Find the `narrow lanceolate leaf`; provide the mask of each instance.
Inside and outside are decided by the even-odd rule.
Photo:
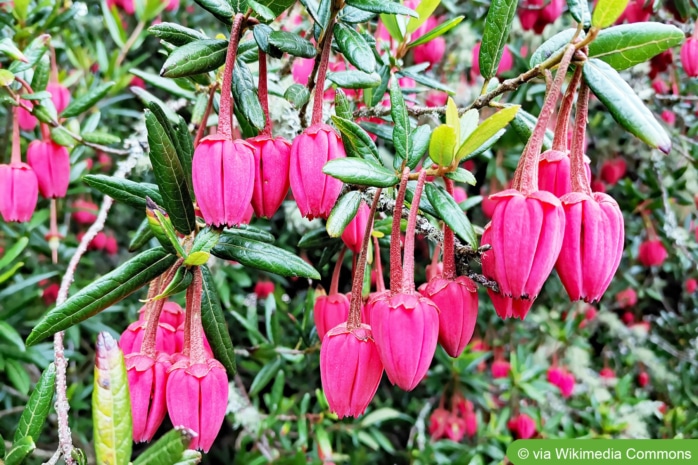
[[[530,138],[537,122],[537,118],[523,110],[519,110],[513,120],[510,122],[516,133],[518,135],[522,142],[526,143]],[[551,149],[554,135],[551,130],[547,129],[545,133],[543,143],[543,150]]]
[[[128,205],[139,210],[144,210],[146,205],[146,197],[149,197],[158,204],[163,204],[157,185],[149,183],[131,181],[131,180],[104,175],[86,175],[82,177],[86,184],[118,201]]]
[[[357,156],[366,159],[373,159],[376,163],[380,163],[377,147],[369,135],[359,125],[348,119],[336,116],[332,116],[332,120],[341,133],[345,148],[350,156]]]
[[[225,58],[228,46],[228,41],[224,40],[210,39],[204,39],[195,41],[179,47],[172,52],[164,63],[160,73],[161,76],[171,78],[185,77],[209,72],[217,69],[225,63]]]
[[[32,89],[36,92],[44,91],[46,88],[49,81],[51,71],[50,68],[50,58],[45,54],[38,62],[34,70],[34,74],[32,78],[31,85]]]
[[[154,443],[149,446],[143,453],[139,455],[133,463],[133,465],[169,465],[174,464],[181,460],[184,453],[187,449],[195,433],[187,428],[181,427],[177,427],[164,435]]]
[[[205,333],[213,351],[215,358],[223,364],[229,376],[234,376],[236,372],[236,363],[233,343],[228,328],[215,284],[210,271],[206,265],[200,268],[202,275],[202,295],[201,302],[202,322]]]
[[[178,24],[169,22],[164,22],[152,26],[147,30],[150,34],[162,40],[170,43],[176,46],[182,46],[194,41],[207,39],[206,35],[196,30],[188,28]]]
[[[409,43],[408,46],[410,48],[429,42],[434,39],[446,33],[461,23],[465,17],[463,16],[458,16],[442,23],[429,31],[415,40]]]
[[[337,23],[334,29],[335,42],[342,53],[350,63],[360,70],[367,73],[374,73],[376,66],[376,62],[374,54],[369,45],[361,34],[354,29],[341,23]]]
[[[20,237],[9,249],[5,250],[2,257],[0,257],[0,269],[1,269],[7,266],[11,263],[18,257],[28,244],[29,240],[27,237]]]
[[[326,163],[322,172],[349,184],[378,187],[391,187],[398,183],[399,179],[394,171],[375,164],[367,160],[356,158],[343,158],[332,160]]]
[[[407,32],[412,33],[417,30],[420,26],[426,22],[429,17],[433,13],[440,3],[440,0],[423,0],[416,6],[415,11],[419,17],[410,19],[407,25]]]
[[[394,167],[399,170],[401,165],[407,159],[410,152],[410,137],[411,127],[407,110],[401,88],[400,87],[397,78],[393,77],[390,84],[391,115],[394,123],[393,134],[393,142],[395,149],[395,156]]]
[[[66,118],[77,116],[90,109],[105,96],[114,85],[114,82],[108,82],[92,89],[82,96],[70,102],[70,103],[61,114],[61,117]]]
[[[14,444],[4,457],[3,465],[21,465],[27,457],[34,451],[36,447],[33,438],[30,436],[25,436]]]
[[[628,3],[628,0],[599,0],[596,5],[593,12],[591,23],[592,26],[601,29],[610,26],[618,19],[625,9]]]
[[[96,460],[98,464],[126,465],[130,462],[132,447],[132,421],[130,400],[126,370],[122,353],[113,337],[105,332],[100,332],[97,338],[95,359],[94,382],[92,400],[94,438],[93,438]]]
[[[357,191],[350,191],[339,199],[333,208],[327,221],[326,229],[330,237],[340,237],[346,227],[357,214],[361,201],[361,194]]]
[[[616,121],[627,130],[652,147],[657,148],[667,154],[671,148],[671,140],[666,132],[632,89],[610,65],[597,59],[589,59],[583,67],[583,78],[593,92],[604,104],[609,110]]]
[[[233,74],[233,95],[235,103],[247,120],[255,127],[259,130],[265,128],[265,117],[259,99],[257,92],[257,86],[247,65],[237,59]]]
[[[332,82],[343,88],[356,89],[374,88],[379,86],[381,83],[381,76],[375,72],[369,74],[361,71],[349,70],[351,71],[341,71],[328,73],[327,78]]]
[[[165,252],[163,248],[157,247],[146,251],[126,262],[111,272],[97,279],[61,304],[48,312],[36,325],[26,340],[27,347],[32,345],[47,337],[64,330],[96,314],[123,299],[166,271],[176,261],[176,257]]]
[[[473,248],[477,248],[477,237],[473,228],[466,215],[452,197],[444,190],[430,183],[425,184],[425,191],[429,201],[440,217],[454,232],[460,239],[464,241]]]
[[[194,0],[197,4],[210,13],[219,20],[228,25],[232,25],[232,19],[235,13],[228,0]]]
[[[288,277],[304,277],[314,279],[320,279],[319,273],[310,265],[293,253],[266,243],[232,234],[227,234],[222,236],[218,244],[212,249],[212,253],[216,256],[223,259],[237,261],[243,265]]]
[[[248,225],[240,225],[237,227],[224,230],[221,235],[223,237],[231,235],[238,237],[246,238],[266,243],[273,244],[276,238],[270,233],[261,229]]]
[[[269,43],[280,50],[294,56],[306,58],[313,58],[316,54],[315,48],[311,42],[294,33],[282,31],[273,31],[269,36]]]
[[[485,27],[479,55],[479,61],[481,74],[485,79],[489,79],[495,76],[501,59],[504,47],[508,40],[509,34],[518,3],[517,0],[493,0],[490,5],[485,22]]]
[[[351,120],[353,117],[352,109],[348,99],[345,93],[342,89],[338,89],[335,94],[335,112],[337,117],[347,120]]]
[[[547,40],[537,48],[530,58],[529,64],[532,68],[543,62],[550,57],[564,48],[568,44],[569,44],[577,30],[572,28],[561,31]]]
[[[375,13],[395,14],[411,16],[415,18],[419,17],[418,13],[413,10],[402,5],[401,3],[387,0],[347,0],[346,4],[365,11],[369,11]]]
[[[454,128],[445,124],[436,127],[432,133],[429,148],[429,156],[434,163],[443,166],[450,166],[454,159],[457,140],[456,132]]]
[[[501,110],[489,117],[475,129],[462,144],[458,151],[456,159],[460,160],[479,149],[484,144],[498,133],[502,129],[508,125],[510,121],[514,118],[520,107],[519,105],[514,105]]]
[[[420,125],[410,134],[410,153],[407,161],[407,165],[410,169],[414,169],[416,167],[428,148],[431,136],[431,128],[427,125]]]
[[[188,190],[186,175],[176,151],[173,143],[167,136],[164,129],[152,112],[146,110],[145,115],[150,150],[149,154],[157,184],[163,201],[162,205],[168,213],[175,228],[184,235],[189,234],[195,229],[195,218],[192,200]]]
[[[53,402],[54,389],[56,372],[54,363],[51,363],[44,371],[31,394],[26,406],[20,418],[15,431],[13,442],[17,444],[19,440],[25,437],[39,438],[49,412]]]
[[[129,252],[134,252],[139,250],[149,242],[154,236],[146,217],[141,223],[135,233],[129,244],[128,248]]]
[[[589,5],[587,0],[567,0],[567,3],[569,11],[574,20],[583,25],[586,30],[591,24],[591,16],[589,10]]]
[[[9,71],[16,74],[34,67],[48,50],[48,44],[51,37],[47,34],[42,34],[34,39],[27,48],[24,49],[23,54],[27,61],[16,60],[11,63],[9,67]]]
[[[679,45],[685,40],[685,34],[675,26],[654,22],[642,22],[644,23],[625,24],[608,28],[600,32],[597,37],[589,46],[589,56],[603,60],[617,70],[622,70],[644,62],[672,47]]]

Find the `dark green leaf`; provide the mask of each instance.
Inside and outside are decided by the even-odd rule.
[[[410,136],[411,141],[410,146],[410,154],[406,165],[411,169],[415,168],[428,148],[432,132],[430,127],[427,125],[421,125],[414,130]]]
[[[350,120],[335,116],[332,119],[335,125],[342,135],[344,146],[350,156],[357,156],[366,159],[372,158],[376,163],[380,163],[380,160],[377,147],[369,135],[357,124]]]
[[[288,87],[284,94],[284,98],[288,101],[297,109],[299,109],[309,101],[309,93],[307,87],[300,84],[293,84]]]
[[[330,237],[336,238],[341,236],[347,226],[356,215],[361,203],[361,194],[357,191],[351,191],[344,195],[337,201],[330,214],[327,221],[326,229]]]
[[[393,77],[390,84],[391,117],[394,123],[392,138],[395,149],[394,169],[401,169],[402,164],[406,161],[411,151],[410,144],[410,138],[411,126],[402,91],[399,85],[397,78]]]
[[[465,214],[451,196],[441,188],[431,183],[425,184],[425,192],[430,203],[437,212],[439,217],[448,225],[460,239],[464,241],[473,248],[477,248],[477,237],[473,228],[470,222]]]
[[[20,465],[36,448],[33,438],[29,436],[26,436],[14,443],[12,448],[7,453],[4,458],[4,465]]]
[[[345,93],[342,89],[337,89],[335,96],[335,112],[338,117],[349,120],[353,119],[353,115],[349,101]]]
[[[160,39],[170,43],[176,46],[182,46],[195,41],[207,39],[206,35],[196,30],[188,28],[178,24],[169,22],[164,22],[152,26],[147,30],[150,34]]]
[[[380,65],[377,71],[381,78],[381,83],[376,87],[371,90],[372,94],[371,101],[371,106],[377,106],[382,102],[389,87],[391,75],[390,71],[390,67],[386,65]]]
[[[234,376],[236,372],[236,366],[234,349],[231,337],[229,333],[224,314],[213,278],[207,266],[200,267],[202,275],[202,298],[201,302],[202,320],[203,327],[208,340],[214,353],[215,358],[223,364],[229,376]]]
[[[146,110],[145,115],[148,134],[148,141],[150,149],[150,156],[156,181],[163,201],[162,205],[168,213],[175,228],[183,234],[189,234],[194,230],[195,218],[192,200],[188,191],[187,178],[172,141],[167,136],[166,132],[153,113]]]
[[[233,74],[233,97],[237,106],[248,121],[258,130],[262,130],[265,126],[265,116],[261,106],[257,92],[257,86],[247,65],[237,59]]]
[[[567,0],[567,3],[569,11],[574,20],[583,25],[584,29],[588,29],[591,24],[591,14],[590,16],[588,1],[586,0]]]
[[[265,5],[254,0],[246,0],[249,7],[254,13],[254,17],[255,16],[264,22],[270,22],[274,20],[276,16],[272,10]]]
[[[13,442],[17,444],[20,439],[29,436],[33,438],[39,438],[49,412],[53,402],[54,389],[56,372],[54,363],[51,363],[44,371],[31,394],[26,406],[20,418],[15,431]]]
[[[394,14],[405,15],[417,18],[420,16],[415,11],[402,5],[401,3],[390,0],[347,0],[346,4],[362,10],[377,13]]]
[[[341,23],[336,23],[334,30],[334,35],[338,48],[351,64],[361,71],[369,74],[374,72],[376,67],[376,61],[372,49],[360,33],[348,26]]]
[[[370,74],[359,71],[352,70],[350,71],[344,71],[332,72],[327,74],[327,79],[339,86],[339,87],[353,89],[358,89],[371,88],[379,86],[381,82],[381,76],[375,72]]]
[[[269,36],[269,43],[280,50],[291,55],[306,58],[314,58],[316,54],[315,48],[311,42],[294,33],[282,31],[273,31]]]
[[[399,178],[394,171],[374,163],[370,161],[358,158],[339,158],[328,161],[323,168],[323,173],[327,174],[348,184],[360,185],[378,187],[391,187],[395,185],[399,182]]]
[[[182,457],[193,437],[194,432],[185,428],[180,427],[176,429],[171,430],[151,445],[133,461],[133,465],[169,465],[177,463]]]
[[[104,464],[125,464],[130,463],[133,439],[132,434],[132,418],[128,382],[124,358],[115,340],[106,332],[100,332],[97,337],[95,356],[94,380],[92,396],[93,426],[93,440],[96,459],[95,463]]]
[[[179,116],[178,122],[174,127],[174,137],[173,141],[175,145],[177,153],[185,173],[187,185],[189,189],[190,195],[193,199],[195,197],[191,175],[194,150],[193,141],[189,131],[187,123],[182,116]]]
[[[134,252],[140,249],[148,243],[154,236],[154,235],[149,225],[147,218],[141,222],[129,244],[128,248],[129,252]]]
[[[611,66],[600,60],[592,58],[586,62],[583,68],[583,78],[593,92],[604,104],[609,110],[616,121],[627,130],[652,147],[657,148],[667,154],[671,149],[671,140],[666,132],[643,103],[633,90]]]
[[[622,70],[644,62],[672,47],[679,45],[684,41],[685,37],[683,32],[675,26],[654,22],[644,22],[640,23],[625,24],[609,28],[600,32],[597,37],[589,46],[589,56],[603,60],[617,70]]]
[[[320,279],[319,273],[311,266],[295,254],[269,244],[231,234],[223,234],[217,245],[212,249],[212,253],[216,256],[223,259],[237,261],[243,265],[288,277],[298,276],[314,279]]]
[[[357,24],[367,22],[375,16],[375,13],[365,11],[349,5],[345,5],[343,9],[339,12],[338,19],[343,22],[350,24]]]
[[[257,2],[267,7],[274,13],[275,17],[277,17],[294,4],[296,0],[260,0]]]
[[[163,65],[160,75],[165,77],[172,78],[191,76],[216,70],[225,63],[226,54],[228,46],[228,41],[215,39],[203,39],[188,43],[175,49],[169,56]]]
[[[139,210],[144,210],[146,203],[145,199],[147,195],[158,204],[162,204],[162,199],[159,193],[157,185],[141,182],[135,182],[127,179],[114,177],[105,175],[86,175],[82,177],[86,184],[115,199]]]
[[[194,0],[197,4],[210,13],[219,20],[228,25],[232,25],[232,19],[235,13],[228,0]]]
[[[518,3],[517,0],[493,0],[490,5],[487,14],[479,56],[480,71],[482,76],[487,80],[495,76],[501,59],[504,47],[507,43],[511,27]]]
[[[82,96],[70,102],[70,103],[61,114],[61,117],[66,118],[77,116],[90,109],[100,100],[104,97],[115,84],[114,82],[108,82],[92,89]]]
[[[537,122],[537,118],[523,110],[519,110],[514,118],[510,123],[521,140],[522,142],[526,143],[530,138],[533,130]],[[543,143],[543,149],[546,150],[551,149],[554,135],[551,130],[546,130]]]
[[[128,72],[143,79],[147,83],[164,90],[170,94],[192,100],[196,99],[194,93],[179,86],[175,80],[161,77],[158,75],[132,68]],[[142,89],[132,87],[130,90],[138,95],[148,93]]]
[[[304,249],[321,249],[336,243],[337,240],[329,236],[325,228],[314,230],[303,235],[299,241],[297,247]]]
[[[256,396],[272,380],[281,367],[281,359],[277,357],[271,362],[264,365],[258,373],[253,381],[249,391],[249,396]]]
[[[236,237],[248,238],[253,240],[258,241],[270,243],[274,243],[275,237],[271,234],[261,229],[248,225],[240,225],[235,228],[225,229],[222,234],[222,236],[228,235],[232,235]]]
[[[436,27],[430,30],[425,34],[413,41],[408,44],[409,48],[424,44],[446,33],[455,27],[460,24],[465,17],[463,16],[458,16],[442,23]]]
[[[34,70],[34,74],[31,82],[31,86],[34,92],[39,92],[45,90],[49,81],[50,75],[50,58],[45,54],[38,62]]]
[[[567,44],[569,44],[577,30],[573,28],[571,29],[566,29],[556,34],[546,41],[535,50],[529,61],[530,67],[535,67],[549,58],[557,52],[561,51]]]
[[[259,48],[265,53],[274,58],[281,58],[283,54],[279,49],[269,44],[269,35],[273,32],[272,28],[264,24],[260,24],[255,26],[253,30],[253,35],[256,42]]]
[[[26,62],[16,60],[11,63],[9,67],[9,71],[15,74],[25,71],[35,66],[42,58],[48,49],[48,43],[50,40],[50,35],[46,34],[41,34],[32,41],[28,47],[23,50],[23,54],[27,60]]]
[[[69,298],[62,304],[49,311],[37,324],[28,337],[26,343],[28,347],[47,337],[64,330],[94,315],[123,299],[166,271],[176,261],[176,257],[165,252],[163,248],[157,247],[144,252],[128,261],[109,273],[97,279]]]

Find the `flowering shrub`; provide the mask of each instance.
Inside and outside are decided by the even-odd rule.
[[[344,0],[241,0],[60,2],[25,0],[1,3],[0,73],[4,150],[0,166],[0,458],[8,463],[330,463],[500,463],[511,440],[533,438],[698,438],[698,339],[696,210],[698,11],[691,2],[597,1],[494,0],[487,5],[472,2]]]

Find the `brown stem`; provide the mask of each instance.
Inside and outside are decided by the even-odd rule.
[[[331,48],[333,28],[334,28],[334,17],[329,24],[324,38],[319,67],[315,87],[315,94],[313,104],[313,110],[311,122],[311,126],[321,122],[322,116],[324,86],[328,65]]]
[[[206,107],[200,124],[195,137],[193,145],[197,147],[202,139],[207,126],[208,119],[210,115],[213,105],[213,103],[217,89],[217,85],[215,84],[211,86],[209,91],[209,95]]]
[[[221,92],[221,96],[219,116],[218,132],[229,139],[232,139],[232,119],[233,111],[231,95],[232,80],[240,34],[244,18],[244,14],[238,13],[235,16],[231,30],[225,64]]]
[[[49,236],[49,246],[51,250],[52,254],[52,261],[55,265],[58,261],[58,245],[59,235],[57,225],[57,200],[53,197],[50,202],[50,228],[48,238]]]
[[[584,159],[584,142],[587,122],[588,110],[589,88],[583,81],[580,87],[575,118],[575,124],[571,152],[571,188],[573,192],[581,192],[591,196],[591,190],[589,180],[586,174]]]
[[[553,150],[565,152],[568,150],[567,139],[567,134],[569,126],[569,122],[574,101],[574,96],[582,76],[582,67],[578,65],[568,86],[561,104],[555,129],[553,142],[552,146]]]
[[[446,224],[444,230],[443,255],[443,275],[445,279],[451,280],[455,279],[456,275],[454,239],[454,232]],[[445,177],[443,177],[447,193],[453,197],[454,193],[454,188],[453,181]]]
[[[58,76],[55,49],[52,45],[49,45],[50,50],[51,80],[54,83],[59,83]],[[118,63],[117,66],[118,68]]]
[[[401,293],[414,293],[415,288],[414,277],[414,249],[416,221],[422,192],[427,174],[425,170],[422,170],[419,176],[412,201],[406,232],[404,251],[402,279],[402,284]]]
[[[329,295],[338,294],[338,289],[339,277],[341,273],[341,269],[347,248],[343,247],[340,253],[334,268],[332,277],[331,282]]]
[[[272,131],[271,119],[269,113],[268,90],[268,82],[267,61],[266,54],[260,48],[259,53],[259,69],[258,92],[259,98],[265,118],[265,126],[262,132],[264,134],[270,136]]]
[[[374,217],[376,212],[380,196],[381,188],[377,189],[376,194],[372,203],[359,257],[357,266],[354,272],[351,295],[349,316],[347,322],[347,329],[352,330],[360,326],[361,322],[361,314],[362,296],[363,280],[366,266],[368,251],[368,244],[372,229]]]
[[[548,122],[555,108],[560,92],[561,85],[565,77],[568,66],[576,50],[574,45],[569,45],[566,50],[561,61],[553,84],[549,90],[532,134],[522,154],[514,177],[513,188],[520,191],[525,195],[527,195],[537,190],[538,182],[538,165],[542,146]]]
[[[376,274],[376,291],[380,293],[385,292],[385,281],[384,283],[382,264],[380,252],[379,242],[377,237],[373,237],[374,247],[374,263]]]
[[[124,60],[135,43],[139,37],[145,27],[145,22],[139,21],[135,28],[127,40],[119,54],[116,60],[114,68],[118,70]]]
[[[397,194],[393,214],[393,218],[390,247],[390,288],[391,292],[397,292],[401,285],[403,272],[402,267],[401,248],[400,244],[401,240],[401,225],[402,213],[409,174],[409,168],[405,166]]]
[[[11,153],[11,164],[21,163],[21,154],[20,137],[20,133],[18,121],[18,107],[14,107],[13,110],[12,146]]]

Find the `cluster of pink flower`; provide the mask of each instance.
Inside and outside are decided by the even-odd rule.
[[[433,440],[438,440],[442,438],[446,438],[455,442],[459,442],[466,436],[470,438],[477,434],[478,421],[472,402],[459,395],[455,395],[451,400],[451,409],[450,411],[441,406],[433,411],[429,421],[429,434]]]

